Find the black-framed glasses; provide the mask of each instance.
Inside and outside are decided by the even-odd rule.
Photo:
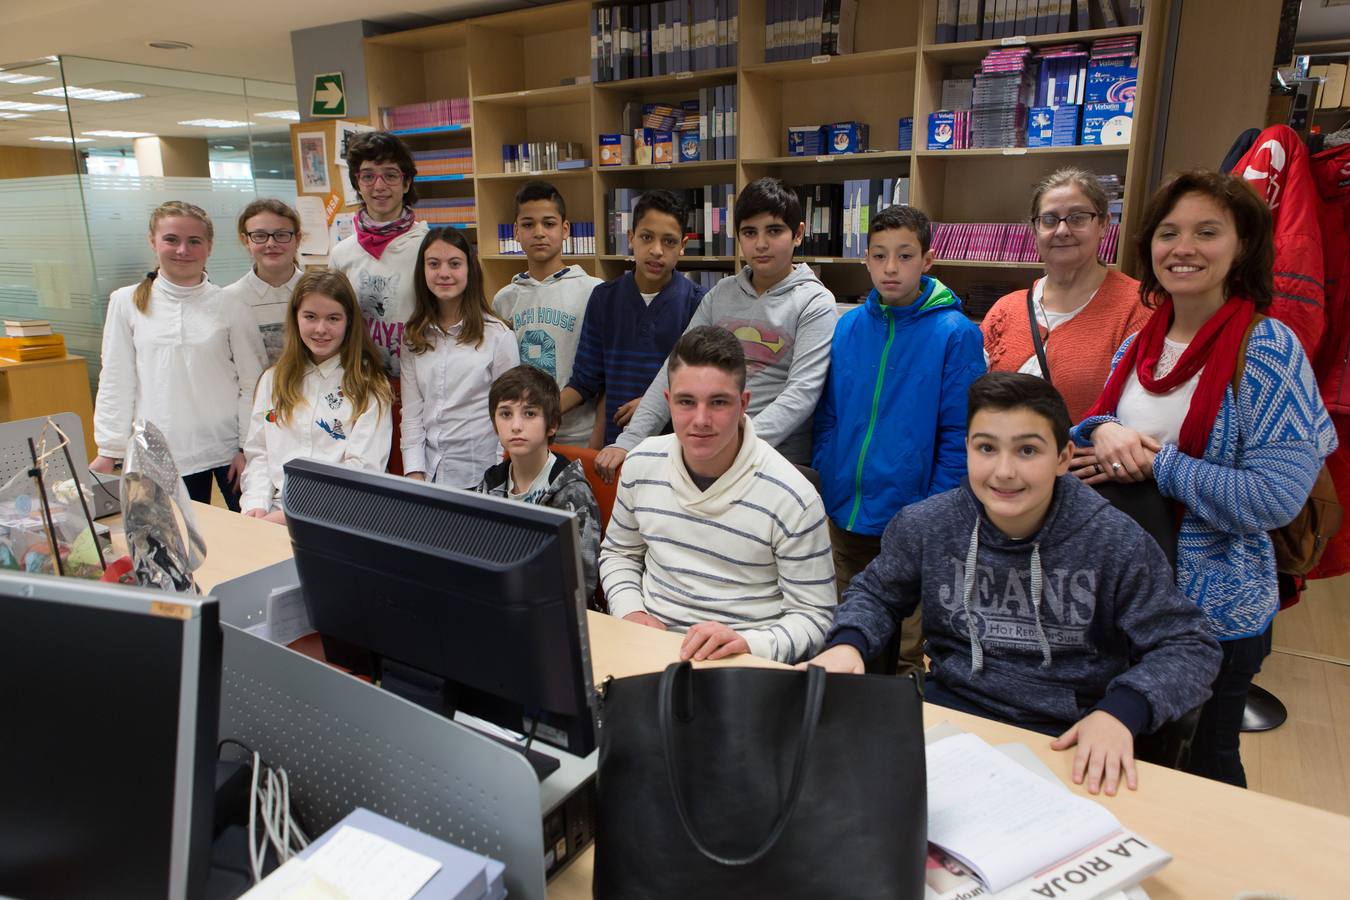
[[[295,238],[295,231],[291,230],[280,230],[272,232],[264,231],[260,231],[247,232],[247,237],[252,243],[261,245],[266,243],[270,238],[279,244],[288,244]]]
[[[386,169],[384,170],[364,170],[359,172],[357,177],[360,184],[366,186],[372,186],[378,179],[391,186],[400,185],[404,179],[404,173],[399,169]]]
[[[1044,214],[1032,217],[1031,221],[1038,230],[1047,233],[1055,231],[1061,222],[1067,223],[1071,230],[1081,230],[1087,227],[1098,218],[1099,214],[1092,212],[1078,211],[1065,216],[1058,216],[1051,214]]]

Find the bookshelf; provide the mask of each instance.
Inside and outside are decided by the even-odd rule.
[[[1117,174],[1125,190],[1117,268],[1134,271],[1128,230],[1145,203],[1161,55],[1171,0],[1149,0],[1142,23],[1132,26],[952,43],[933,41],[939,0],[859,0],[853,54],[765,62],[765,0],[740,0],[736,66],[590,84],[590,14],[613,0],[568,1],[365,39],[367,87],[374,124],[380,108],[449,97],[470,98],[470,124],[444,129],[412,129],[402,134],[414,150],[472,147],[474,175],[417,181],[425,197],[475,197],[481,250],[496,250],[497,226],[510,221],[513,194],[526,179],[551,180],[564,196],[570,220],[596,223],[596,254],[565,257],[601,278],[614,278],[630,264],[628,257],[613,254],[604,231],[605,196],[614,188],[687,187],[733,182],[738,190],[755,178],[772,174],[793,183],[841,182],[848,179],[911,177],[911,201],[940,223],[1025,221],[1032,184],[1060,166],[1076,164],[1101,174]],[[1132,141],[1124,145],[929,151],[926,119],[941,103],[942,80],[972,72],[988,51],[1008,46],[1038,46],[1137,35],[1139,66]],[[708,87],[736,85],[737,158],[665,165],[597,167],[595,156],[597,134],[618,132],[625,103],[686,100]],[[841,121],[867,122],[871,152],[818,157],[787,156],[787,126]],[[527,174],[502,172],[501,145],[546,140],[581,142],[590,162],[586,169]],[[1005,280],[1021,287],[1040,266],[1036,263],[938,260],[933,272],[960,292],[975,282]],[[864,293],[870,284],[859,259],[802,256],[840,297]],[[520,256],[482,253],[487,289],[492,293],[524,267]],[[742,264],[738,256],[686,257],[681,267],[733,271]],[[897,121],[913,117],[913,149],[899,150]]]

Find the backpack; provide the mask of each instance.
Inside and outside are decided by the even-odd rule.
[[[1303,507],[1291,522],[1269,532],[1273,544],[1277,572],[1302,577],[1314,569],[1322,557],[1327,545],[1340,529],[1343,517],[1343,509],[1338,498],[1333,480],[1327,468],[1323,465]],[[1235,403],[1245,366],[1248,344],[1252,329],[1267,316],[1257,314],[1253,318],[1244,335],[1238,354],[1232,385]]]

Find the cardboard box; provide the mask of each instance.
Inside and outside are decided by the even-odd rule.
[[[868,149],[869,128],[866,124],[857,122],[842,122],[829,125],[829,154],[846,153],[857,153],[864,152]]]
[[[1089,103],[1084,105],[1082,121],[1082,138],[1080,142],[1085,145],[1119,145],[1130,144],[1132,128],[1132,111],[1123,103]]]
[[[1057,107],[1033,107],[1028,112],[1026,133],[1028,147],[1072,146],[1076,144],[1079,132],[1079,105],[1064,105]]]
[[[671,164],[674,160],[674,146],[672,133],[668,131],[656,131],[653,133],[652,160],[653,164]]]
[[[827,128],[823,126],[790,126],[787,132],[787,147],[789,156],[814,156],[827,154]]]
[[[942,150],[951,149],[954,145],[956,117],[954,111],[943,111],[930,112],[928,119],[928,127],[927,150]]]
[[[601,134],[598,139],[597,158],[599,166],[607,166],[628,165],[632,164],[632,140],[628,135],[620,134]]]
[[[651,165],[653,161],[653,146],[655,142],[656,130],[648,128],[639,128],[634,131],[632,143],[633,147],[633,165]]]
[[[678,162],[695,162],[700,160],[700,139],[698,133],[695,129],[694,131],[681,131],[675,133],[675,138],[678,149]]]
[[[1098,66],[1088,68],[1084,90],[1084,100],[1085,104],[1100,103],[1120,103],[1125,105],[1125,111],[1132,115],[1137,81],[1137,68],[1129,66]]]

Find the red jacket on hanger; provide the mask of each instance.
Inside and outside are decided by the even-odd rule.
[[[1286,125],[1274,125],[1262,131],[1251,148],[1236,164],[1232,173],[1246,179],[1267,202],[1274,217],[1275,252],[1274,283],[1275,299],[1267,314],[1287,324],[1299,338],[1310,360],[1314,360],[1325,326],[1324,273],[1320,218],[1320,199],[1312,177],[1307,150],[1297,133]]]

